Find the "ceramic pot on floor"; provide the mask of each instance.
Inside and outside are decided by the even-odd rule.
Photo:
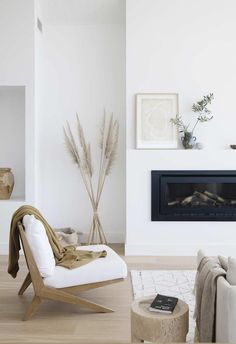
[[[10,198],[11,196],[14,185],[14,176],[12,172],[11,173],[11,168],[0,168],[0,199],[2,200],[6,200]]]

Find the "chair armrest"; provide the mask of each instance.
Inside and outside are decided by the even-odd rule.
[[[228,282],[224,277],[219,277],[217,283],[217,289],[216,312],[216,342],[227,343],[236,343],[236,325],[235,327],[236,321],[236,286],[231,286]]]

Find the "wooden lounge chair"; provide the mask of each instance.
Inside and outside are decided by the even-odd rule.
[[[120,257],[110,248],[102,244],[102,249],[107,250],[107,257],[94,261],[75,269],[70,270],[62,267],[56,266],[55,276],[48,278],[42,278],[37,266],[23,227],[22,223],[18,221],[18,227],[27,265],[29,271],[18,293],[20,295],[22,295],[32,282],[35,294],[32,301],[27,310],[22,320],[27,320],[31,318],[36,311],[39,305],[45,300],[54,300],[74,304],[91,309],[95,311],[104,313],[109,312],[113,312],[113,310],[96,303],[87,300],[74,295],[74,293],[97,288],[122,281],[126,277],[127,273],[126,265]],[[97,277],[98,269],[98,263],[100,267],[103,266],[101,273],[101,279],[99,282]],[[67,287],[61,287],[63,280],[66,281]],[[86,249],[91,249],[93,246],[82,246]],[[76,279],[78,279],[77,285],[73,285]],[[93,278],[92,274],[96,275],[93,283]],[[89,283],[84,283],[87,277]],[[68,279],[72,276],[72,282]],[[108,279],[110,275],[113,279]]]

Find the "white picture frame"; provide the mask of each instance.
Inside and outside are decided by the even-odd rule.
[[[175,117],[179,112],[179,108],[178,93],[158,93],[154,94],[136,94],[136,149],[178,149],[178,131],[175,125],[170,122],[170,119]]]

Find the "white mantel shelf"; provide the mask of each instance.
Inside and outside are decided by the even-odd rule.
[[[236,152],[236,149],[226,148],[216,149],[212,148],[196,149],[186,149],[179,148],[175,149],[134,149],[137,151],[148,151],[163,152],[161,151],[168,152],[176,152],[181,151],[186,152],[190,153],[189,152],[193,153],[194,152],[212,152],[225,151],[229,151]]]
[[[226,148],[216,148],[218,149],[213,148],[195,149],[186,149],[179,148],[175,149],[130,149],[130,151],[145,152],[178,152],[195,153],[214,152],[229,152],[236,153],[236,149]]]
[[[133,173],[135,168],[138,168],[142,170],[156,170],[160,169],[165,170],[182,170],[186,169],[213,170],[236,170],[236,150],[228,149],[221,149],[215,150],[211,149],[195,150],[186,150],[182,149],[174,150],[137,150],[127,150],[127,161],[129,161],[127,174]]]

